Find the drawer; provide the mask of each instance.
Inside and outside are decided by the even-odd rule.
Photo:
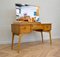
[[[23,25],[21,26],[20,27],[20,33],[27,33],[31,32],[31,26],[29,25]]]
[[[44,31],[48,31],[51,30],[51,24],[43,24],[43,29]]]
[[[39,29],[43,29],[43,26],[40,24],[36,24],[32,25],[32,27],[33,30]]]

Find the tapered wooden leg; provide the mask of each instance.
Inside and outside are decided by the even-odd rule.
[[[43,32],[41,31],[42,42],[43,44]]]
[[[18,45],[18,52],[19,54],[20,46],[21,34],[19,34]]]
[[[51,33],[51,31],[49,31],[50,40],[50,44],[52,44]]]
[[[12,44],[11,48],[13,49],[14,45],[14,33],[12,33]]]

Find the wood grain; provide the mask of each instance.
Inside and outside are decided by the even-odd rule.
[[[60,57],[60,39],[56,40],[58,39],[54,40],[53,39],[53,44],[51,46],[49,43],[49,39],[48,41],[44,41],[44,43],[41,43],[41,41],[36,42],[32,42],[28,43],[30,42],[24,43],[21,44],[21,49],[19,53],[16,52],[17,48],[16,49],[17,45],[16,43],[15,46],[15,47],[12,51],[11,49],[11,45],[10,44],[6,45],[8,44],[4,44],[0,45],[0,57]]]

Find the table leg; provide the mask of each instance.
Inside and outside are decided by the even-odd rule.
[[[51,31],[49,31],[50,40],[50,44],[52,44],[51,33]]]
[[[13,49],[14,45],[14,33],[12,33],[12,44],[11,48]]]
[[[20,46],[21,34],[19,34],[18,46],[18,52],[19,54]]]
[[[43,32],[41,31],[42,42],[43,44]]]

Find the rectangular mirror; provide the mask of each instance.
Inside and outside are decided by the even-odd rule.
[[[40,17],[39,19],[40,14],[40,10],[38,6],[34,6],[25,4],[26,5],[19,4],[15,4],[16,6],[16,19],[18,19],[25,16],[30,16],[30,18],[35,18],[35,21],[40,22]]]

